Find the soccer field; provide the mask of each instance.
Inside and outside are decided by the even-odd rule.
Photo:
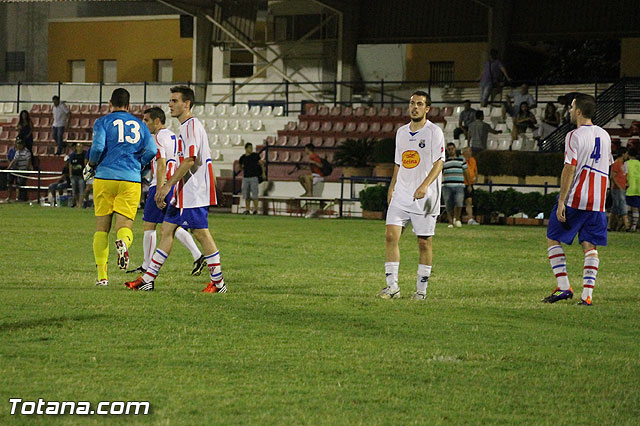
[[[403,299],[381,300],[374,297],[384,285],[384,223],[380,221],[210,215],[210,225],[221,252],[223,271],[230,293],[218,295],[202,294],[207,277],[190,277],[192,258],[178,243],[157,280],[155,292],[132,292],[121,285],[128,276],[115,268],[115,251],[110,243],[110,286],[96,289],[92,242],[94,219],[91,211],[22,205],[0,206],[0,294],[2,298],[0,332],[0,424],[52,424],[48,416],[10,416],[9,397],[32,401],[151,401],[149,416],[64,416],[54,423],[253,424],[457,424],[461,423],[594,424],[637,424],[640,414],[640,259],[640,234],[610,233],[609,246],[600,249],[601,264],[592,307],[576,306],[576,300],[548,305],[539,301],[556,287],[548,264],[544,228],[483,226],[451,229],[439,224],[434,239],[434,266],[426,302],[412,302],[417,264],[416,239],[410,231],[401,240],[400,282]],[[582,251],[575,245],[567,249],[569,278],[578,297],[582,288]],[[132,266],[141,261],[142,230],[140,213],[135,225]]]

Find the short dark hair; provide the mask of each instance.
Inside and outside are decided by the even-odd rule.
[[[492,59],[498,59],[499,53],[497,49],[491,49],[490,51],[490,55]]]
[[[52,97],[52,100],[60,100],[59,96],[55,95]]]
[[[617,147],[615,154],[615,157],[616,159],[622,157],[626,152],[627,154],[627,148],[625,147],[619,146],[621,147]]]
[[[464,100],[463,104],[468,104],[466,103],[471,104],[471,100],[467,99],[465,100]]]
[[[128,106],[130,102],[130,93],[126,89],[122,88],[116,88],[112,93],[110,101],[112,106],[120,108]]]
[[[417,90],[413,92],[411,96],[421,96],[425,97],[426,101],[427,102],[425,102],[427,106],[431,106],[431,100],[429,94],[421,90]]]
[[[638,148],[634,145],[628,149],[628,153],[630,157],[638,158]]]
[[[180,93],[182,98],[182,101],[185,102],[189,101],[190,102],[189,109],[190,109],[194,106],[195,98],[194,91],[190,88],[186,86],[175,86],[171,88],[170,87],[170,92],[173,93]]]
[[[308,149],[313,152],[315,151],[315,146],[311,143],[307,143],[309,144],[305,145],[305,148]]]
[[[576,109],[579,109],[581,112],[583,117],[589,119],[593,118],[594,114],[595,114],[596,102],[594,97],[590,95],[584,94],[580,94],[575,97],[575,103]]]
[[[142,113],[150,115],[151,120],[159,119],[162,124],[164,125],[166,121],[166,116],[164,112],[161,108],[157,107],[152,107],[147,109]]]
[[[249,147],[253,147],[252,143],[248,142],[249,143],[246,143],[244,147],[245,149]]]
[[[457,148],[455,144],[456,143],[450,142],[448,143],[447,144],[447,149],[449,146],[453,146]]]
[[[479,109],[480,110],[476,110],[475,114],[475,118],[480,120],[484,120],[484,113],[483,111]]]

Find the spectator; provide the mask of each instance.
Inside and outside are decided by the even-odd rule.
[[[69,165],[69,175],[72,189],[73,201],[72,206],[79,208],[82,207],[85,190],[85,182],[83,178],[83,170],[86,164],[86,154],[82,143],[76,143],[75,151],[70,154],[67,162]]]
[[[479,152],[487,148],[488,133],[497,134],[501,134],[503,131],[493,129],[488,123],[484,122],[484,114],[482,110],[478,110],[475,114],[475,120],[469,125],[469,137],[471,149],[475,153]]]
[[[548,102],[546,105],[541,122],[536,132],[534,137],[539,140],[543,140],[550,134],[557,129],[560,124],[561,119],[560,114],[557,110],[556,105],[552,102]]]
[[[304,174],[299,177],[299,181],[305,190],[305,192],[301,197],[309,197],[313,196],[313,187],[319,183],[324,181],[324,175],[322,171],[322,160],[315,152],[315,148],[313,144],[309,143],[305,147],[304,151],[307,158],[306,162],[309,166],[311,174]]]
[[[520,108],[513,121],[512,140],[518,139],[519,135],[525,133],[529,129],[535,130],[536,128],[537,121],[534,115],[530,112],[529,108],[529,104],[525,101],[520,104]]]
[[[19,115],[19,120],[16,126],[18,133],[17,137],[23,141],[26,148],[31,154],[33,157],[33,124],[29,112],[25,110],[22,110]]]
[[[242,195],[245,200],[245,210],[244,214],[250,214],[250,205],[252,199],[254,206],[253,214],[258,214],[259,180],[260,176],[262,180],[266,180],[264,162],[257,153],[253,152],[253,145],[250,143],[245,143],[245,154],[242,155],[239,160],[239,164],[244,176],[242,184]]]
[[[519,107],[523,102],[527,103],[529,108],[535,107],[536,103],[533,97],[529,94],[528,89],[528,85],[523,83],[518,90],[511,91],[511,94],[506,97],[507,100],[503,102],[502,111],[502,116],[503,122],[505,118],[507,112],[511,117],[515,117],[519,111]]]
[[[52,207],[56,205],[60,207],[61,198],[65,193],[67,189],[71,187],[69,172],[69,163],[67,162],[62,170],[62,174],[59,180],[55,183],[50,184],[48,188],[48,198],[50,206]]]
[[[475,117],[476,110],[471,108],[471,102],[468,100],[466,100],[463,105],[464,105],[464,109],[459,116],[458,127],[454,129],[453,136],[454,134],[454,139],[459,139],[459,134],[464,133],[467,140],[469,139],[468,129],[470,124],[474,121]]]
[[[17,138],[15,145],[16,147],[14,156],[8,168],[10,170],[30,170],[31,162],[31,153],[27,150],[23,141]],[[26,194],[22,188],[18,191],[18,186],[24,186],[26,182],[26,178],[16,176],[10,173],[8,179],[8,197],[3,201],[8,202],[11,200],[11,195],[12,189],[16,189],[16,196],[15,200],[18,201],[20,193],[20,198],[24,198],[24,194]]]
[[[472,150],[469,146],[462,149],[462,155],[467,165],[467,174],[464,181],[465,184],[464,201],[465,208],[468,219],[467,223],[470,225],[480,225],[474,218],[473,211],[473,199],[474,189],[473,185],[477,182],[477,165],[476,160],[472,155]]]
[[[70,114],[70,111],[64,102],[61,102],[59,96],[53,96],[52,99],[54,105],[52,109],[53,111],[53,116],[54,120],[52,126],[52,136],[57,145],[56,155],[62,155],[64,152],[64,144],[63,137],[66,126],[67,127]]]
[[[91,207],[94,203],[90,202],[90,197],[92,197],[93,191],[93,184],[94,180],[95,179],[91,178],[85,181],[85,190],[83,198],[83,208]],[[85,164],[88,163],[89,159],[90,150],[86,150],[85,153]]]
[[[638,149],[634,146],[628,150],[628,159],[626,163],[628,169],[627,180],[628,186],[626,192],[626,203],[630,208],[631,206],[632,216],[631,226],[627,231],[636,232],[638,223],[640,208],[640,162],[638,159]]]
[[[443,167],[443,178],[442,189],[449,223],[448,228],[461,227],[461,212],[464,201],[464,197],[465,179],[469,179],[467,171],[467,165],[463,157],[457,154],[456,147],[454,143],[447,143],[446,152],[447,157]]]
[[[503,82],[505,78],[509,81],[511,80],[504,66],[498,58],[498,52],[495,48],[490,51],[490,58],[484,63],[482,73],[480,79],[480,88],[481,96],[480,101],[482,107],[486,107],[490,96],[492,97],[492,101],[501,92]]]
[[[625,163],[629,158],[625,148],[620,146],[616,159],[611,167],[610,177],[611,181],[611,192],[612,204],[608,228],[609,231],[616,231],[624,227],[624,230],[629,229],[629,223],[627,215],[627,207],[625,199],[627,183],[627,175],[628,169]]]

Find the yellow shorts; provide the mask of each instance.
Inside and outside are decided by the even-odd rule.
[[[110,215],[114,212],[118,213],[134,221],[141,196],[141,184],[134,182],[114,180],[106,180],[95,178],[93,185],[94,206],[95,216],[103,216]]]

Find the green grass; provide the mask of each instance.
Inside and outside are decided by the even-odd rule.
[[[151,293],[134,293],[121,284],[129,276],[115,269],[115,250],[111,250],[109,288],[95,288],[92,243],[94,221],[91,211],[20,205],[0,206],[0,408],[0,423],[51,424],[52,416],[9,416],[9,398],[82,401],[150,400],[153,414],[135,417],[66,416],[55,419],[55,423],[245,424],[572,424],[637,424],[640,413],[640,299],[638,295],[640,235],[610,234],[610,246],[600,248],[601,263],[592,309],[561,302],[550,306],[539,302],[556,286],[546,258],[545,228],[479,226],[453,230],[438,226],[434,240],[434,267],[426,303],[408,301],[415,286],[418,247],[411,231],[402,237],[401,285],[405,298],[386,302],[373,297],[384,284],[384,222],[211,215],[210,223],[221,253],[228,295],[201,294],[206,278],[189,276],[192,258],[182,246],[176,245]],[[567,249],[569,275],[578,296],[581,290],[582,252],[576,245]],[[139,264],[143,233],[139,219],[134,228],[133,264]]]

